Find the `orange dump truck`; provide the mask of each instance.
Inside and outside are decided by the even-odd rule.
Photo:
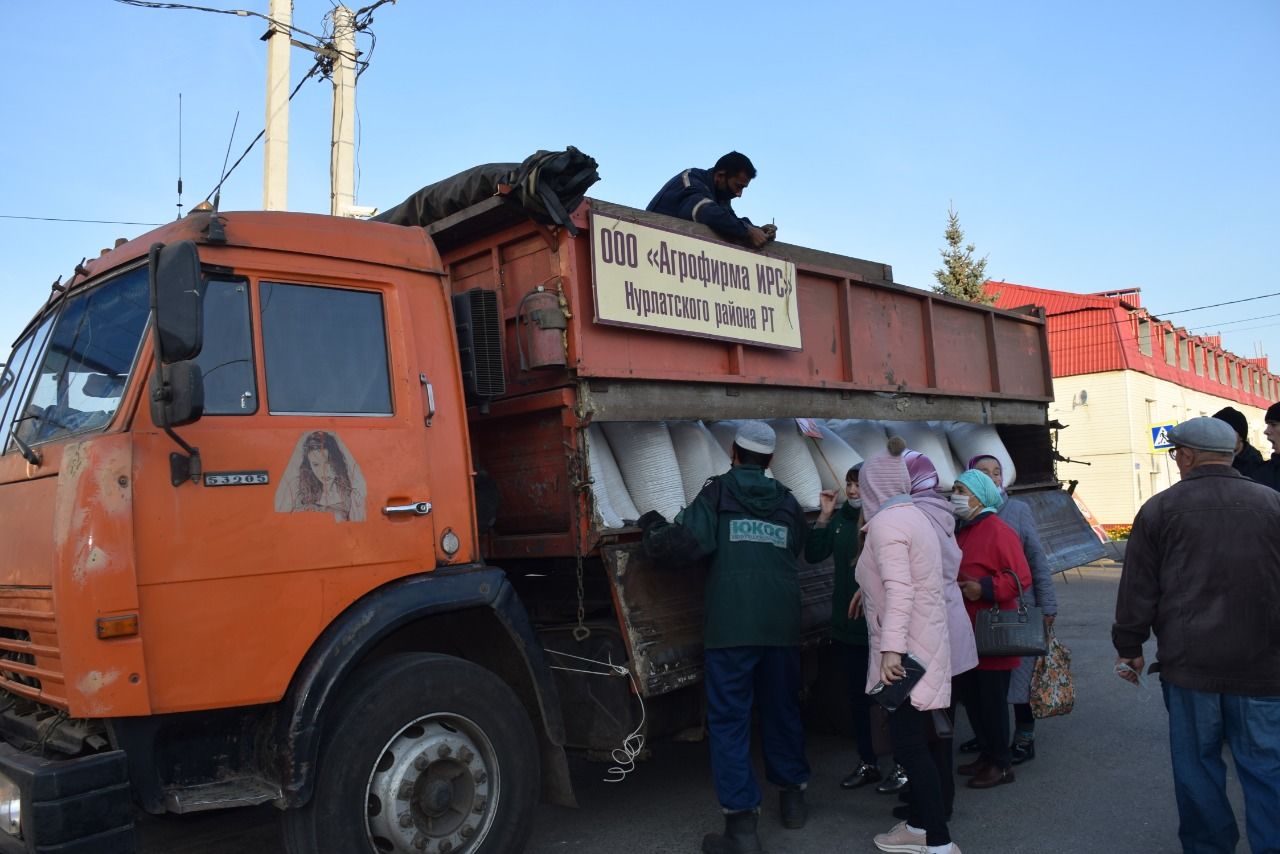
[[[633,527],[604,528],[593,496],[587,425],[611,422],[790,417],[968,421],[998,425],[1061,566],[1094,556],[1055,479],[1046,405],[1052,394],[1042,318],[965,304],[893,283],[888,266],[780,244],[758,254],[722,244],[699,226],[587,199],[573,214],[574,228],[546,228],[497,197],[423,228],[286,213],[196,213],[102,254],[57,288],[15,345],[0,384],[0,852],[132,852],[134,804],[159,814],[274,802],[289,852],[513,852],[522,849],[537,799],[572,803],[565,750],[605,754],[635,730],[652,737],[700,725],[699,574],[646,566]],[[830,595],[830,566],[804,569],[806,627],[818,638]]]

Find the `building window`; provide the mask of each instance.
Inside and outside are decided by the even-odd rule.
[[[1238,364],[1233,361],[1229,361],[1228,366],[1231,386],[1234,390],[1239,388]]]
[[[1184,339],[1180,339],[1178,343],[1178,349],[1181,369],[1185,371],[1190,370],[1190,352],[1192,344],[1189,340]]]
[[[1193,356],[1195,373],[1199,376],[1204,376],[1205,371],[1204,364],[1204,353],[1201,345],[1197,344],[1194,347],[1194,352]]]
[[[1216,382],[1218,378],[1218,372],[1217,367],[1218,363],[1217,358],[1212,352],[1206,354],[1207,367],[1209,379]]]
[[[1138,319],[1138,345],[1140,353],[1147,356],[1152,356],[1151,325],[1150,320]]]
[[[1165,330],[1164,334],[1165,358],[1168,365],[1172,366],[1176,366],[1176,357],[1175,353],[1176,343],[1176,336],[1169,330]]]
[[[1225,354],[1219,354],[1217,358],[1218,364],[1218,377],[1220,382],[1225,385],[1229,383],[1228,370],[1228,362]]]

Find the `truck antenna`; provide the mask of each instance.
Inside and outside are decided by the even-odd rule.
[[[237,111],[234,121],[224,160],[219,182],[214,192],[213,204],[213,208],[215,212],[219,210],[220,204],[220,191],[226,176],[227,163],[229,159],[230,150],[233,143],[239,117],[239,111]]]
[[[182,168],[182,93],[178,92],[178,165],[177,188],[177,219],[181,219],[183,206],[182,197],[183,191]]]

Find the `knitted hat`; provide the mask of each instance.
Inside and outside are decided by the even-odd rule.
[[[1280,422],[1280,402],[1277,402],[1268,408],[1265,414],[1265,421],[1270,422]]]
[[[1234,454],[1237,437],[1235,431],[1226,422],[1215,417],[1201,417],[1190,419],[1175,426],[1168,431],[1168,439],[1173,446],[1226,454]]]
[[[1212,415],[1212,417],[1223,421],[1230,425],[1241,439],[1247,439],[1248,435],[1248,424],[1246,416],[1241,412],[1233,407],[1227,406]]]
[[[865,461],[860,471],[859,484],[863,502],[864,517],[869,520],[879,512],[886,503],[898,498],[909,500],[911,479],[902,456],[906,444],[900,437],[894,436],[887,443],[888,453],[874,456]]]
[[[776,437],[774,430],[766,423],[759,421],[746,421],[739,427],[733,443],[744,450],[767,455],[772,455],[775,449]]]

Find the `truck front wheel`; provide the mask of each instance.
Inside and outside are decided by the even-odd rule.
[[[307,805],[284,813],[285,847],[290,854],[436,854],[491,854],[522,851],[528,835],[539,786],[539,767],[534,730],[515,692],[489,671],[458,658],[434,654],[407,654],[376,661],[361,670],[343,690],[345,697],[327,727],[319,758],[314,794]]]

